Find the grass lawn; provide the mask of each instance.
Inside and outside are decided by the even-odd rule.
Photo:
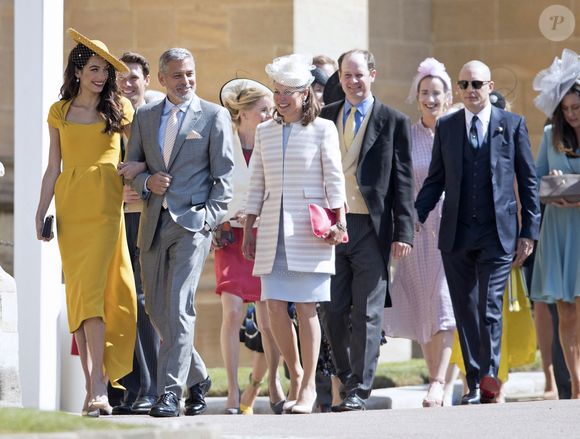
[[[137,428],[139,426],[119,423],[115,423],[59,412],[17,408],[0,408],[0,434],[29,433],[41,433],[90,430],[113,430]]]

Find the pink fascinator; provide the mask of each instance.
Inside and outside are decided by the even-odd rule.
[[[580,58],[575,52],[569,49],[564,49],[561,58],[556,57],[550,67],[539,72],[536,76],[533,82],[533,89],[541,93],[534,99],[534,105],[548,117],[552,117],[555,110],[565,95],[576,82],[580,83]]]
[[[443,81],[448,91],[450,91],[452,86],[450,78],[443,63],[440,62],[434,58],[429,57],[422,61],[417,70],[418,71],[413,80],[406,102],[408,103],[412,103],[416,102],[419,83],[424,78],[428,76],[437,77]]]

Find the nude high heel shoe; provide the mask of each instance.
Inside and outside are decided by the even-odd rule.
[[[102,395],[92,399],[89,403],[88,410],[88,416],[97,417],[100,415],[112,415],[112,408],[110,404],[106,395]],[[94,413],[98,413],[95,416]]]
[[[439,381],[433,380],[429,386],[428,392],[422,402],[422,405],[424,408],[441,407],[443,406],[444,390],[444,384]]]
[[[291,409],[291,413],[294,414],[311,414],[313,411],[316,402],[317,396],[317,395],[315,391],[311,399],[304,402],[300,404],[295,404]]]

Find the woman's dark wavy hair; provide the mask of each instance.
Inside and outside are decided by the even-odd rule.
[[[105,128],[102,133],[110,134],[122,131],[122,121],[124,116],[119,92],[117,87],[115,70],[111,64],[108,64],[108,77],[103,89],[100,94],[100,99],[96,109],[103,118],[105,122]],[[75,74],[77,69],[82,70],[90,59],[95,53],[80,43],[72,49],[69,55],[67,65],[64,74],[64,81],[60,91],[61,100],[70,100],[77,96],[80,85]]]
[[[304,126],[306,126],[315,120],[320,113],[321,109],[320,105],[317,100],[313,98],[314,92],[311,85],[303,90],[308,90],[308,95],[304,101],[302,107],[303,115],[302,113],[301,124]],[[276,107],[273,112],[273,119],[279,123],[283,123],[283,118],[278,112]]]
[[[561,107],[562,101],[560,101],[552,117],[552,137],[553,145],[556,151],[561,152],[571,157],[580,157],[580,147],[575,131],[565,120]],[[564,96],[575,94],[580,98],[580,84],[575,83]]]

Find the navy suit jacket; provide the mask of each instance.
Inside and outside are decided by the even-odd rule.
[[[529,142],[527,128],[523,117],[497,108],[492,107],[488,136],[490,141],[490,163],[496,226],[501,245],[506,253],[514,253],[518,236],[537,240],[539,235],[540,209],[535,168]],[[439,235],[439,249],[446,252],[453,251],[458,223],[462,178],[463,174],[463,154],[466,135],[465,110],[461,110],[441,118],[437,121],[431,162],[428,175],[417,197],[415,204],[419,221],[423,223],[445,190],[445,197]],[[518,234],[517,204],[514,181],[517,181],[517,188],[521,205],[521,229]]]

